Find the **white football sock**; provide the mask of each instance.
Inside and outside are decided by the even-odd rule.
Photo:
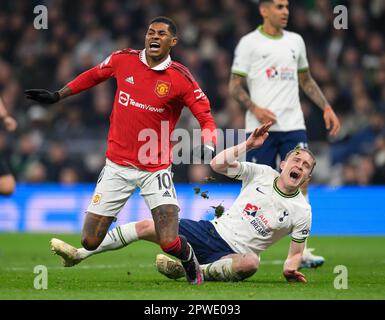
[[[133,242],[138,240],[138,236],[135,228],[136,222],[133,222],[117,227],[109,231],[106,235],[104,239],[97,249],[93,250],[94,251],[89,251],[83,248],[78,249],[79,256],[82,260],[94,254],[100,253],[106,251],[115,250],[123,247]]]
[[[204,279],[208,281],[238,281],[242,279],[233,271],[232,266],[232,258],[227,258],[225,259],[221,259],[214,262],[210,264],[202,265],[201,266],[204,275]]]

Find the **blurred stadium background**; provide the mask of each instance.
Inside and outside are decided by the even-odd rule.
[[[49,107],[24,99],[23,90],[29,88],[59,89],[81,72],[99,63],[114,50],[126,47],[141,49],[147,25],[151,18],[158,15],[168,15],[178,23],[180,44],[171,52],[173,59],[181,62],[189,68],[211,101],[212,110],[219,128],[242,129],[244,124],[244,112],[228,95],[228,84],[234,48],[240,37],[261,23],[256,0],[194,0],[186,2],[181,0],[111,0],[107,1],[89,0],[68,1],[60,0],[1,0],[0,5],[0,93],[9,111],[20,123],[15,135],[0,131],[0,154],[8,160],[18,183],[17,191],[11,198],[0,197],[0,231],[53,231],[72,232],[80,230],[84,210],[89,200],[98,175],[103,165],[109,117],[115,88],[113,81],[108,81],[86,92]],[[383,200],[385,179],[385,2],[381,0],[330,1],[326,0],[292,0],[288,30],[299,32],[304,38],[312,73],[341,119],[343,128],[336,138],[330,140],[325,129],[321,111],[306,98],[301,96],[311,149],[316,153],[317,163],[310,195],[314,210],[313,234],[360,234],[385,235],[385,205]],[[223,202],[228,206],[239,190],[239,185],[230,185],[230,181],[211,172],[209,166],[197,165],[174,165],[174,177],[182,207],[181,216],[197,218],[212,217],[213,211],[210,207]],[[120,215],[120,223],[150,216],[140,199],[136,195]],[[333,7],[338,4],[347,5],[349,14],[348,30],[333,29]],[[47,5],[49,17],[47,30],[36,30],[33,25],[35,5]],[[194,194],[193,187],[201,184],[204,178],[213,174],[217,181],[201,188],[209,191],[210,199],[204,199]],[[179,127],[192,129],[198,126],[188,111],[183,113]]]

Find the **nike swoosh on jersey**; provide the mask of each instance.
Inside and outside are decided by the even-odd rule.
[[[265,194],[263,191],[262,192],[258,186],[256,189],[256,190],[261,193],[264,194]]]

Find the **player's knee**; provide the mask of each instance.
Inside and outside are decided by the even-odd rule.
[[[139,237],[140,238],[148,236],[154,233],[155,232],[153,220],[148,219],[137,222],[135,225],[136,231]]]
[[[97,249],[101,242],[100,239],[91,237],[83,236],[82,235],[81,243],[84,248],[89,251],[92,251]]]
[[[238,267],[237,273],[240,278],[243,279],[250,277],[258,271],[260,261],[259,260],[258,256],[254,255],[248,255],[248,256],[244,258],[242,262]]]

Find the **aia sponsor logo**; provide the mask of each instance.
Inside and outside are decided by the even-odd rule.
[[[260,208],[259,208],[256,206],[252,204],[248,203],[245,207],[243,211],[247,216],[250,216],[254,218],[256,216],[257,212]]]
[[[277,79],[279,77],[279,73],[276,67],[274,66],[271,67],[266,69],[266,74],[269,80],[270,79]]]
[[[295,70],[291,68],[287,67],[282,67],[278,69],[277,67],[273,66],[266,69],[266,73],[268,80],[273,80],[290,81],[294,81],[295,79]]]

